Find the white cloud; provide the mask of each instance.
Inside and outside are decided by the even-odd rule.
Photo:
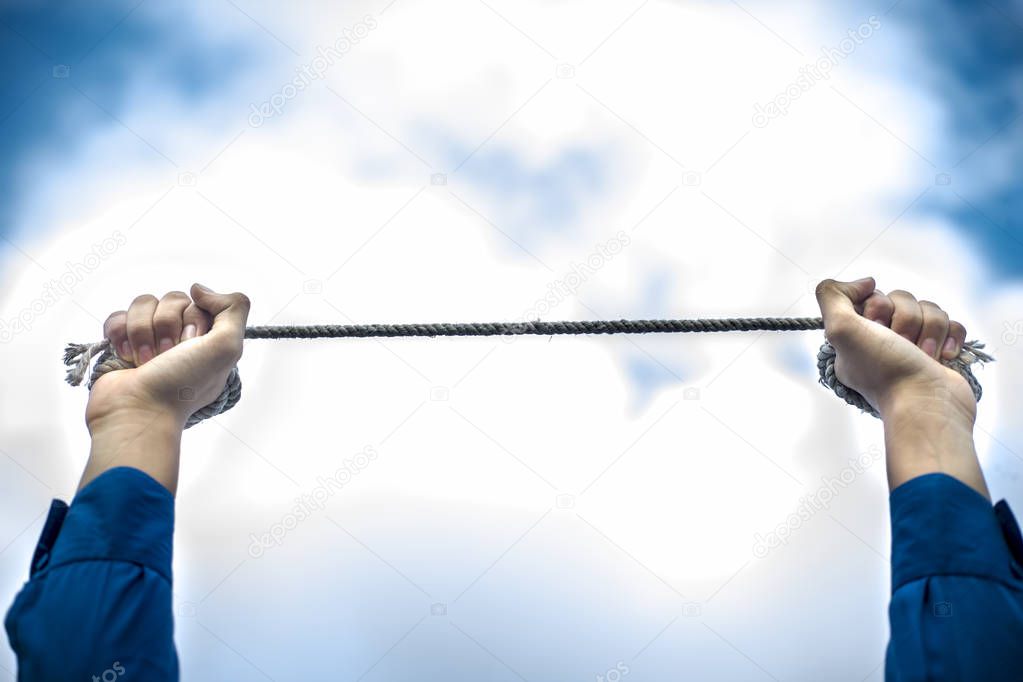
[[[62,432],[56,442],[18,449],[19,460],[64,496],[70,493],[88,448],[80,412],[86,395],[58,381],[62,343],[97,338],[100,319],[145,291],[157,294],[198,281],[250,294],[253,324],[515,319],[598,242],[636,225],[632,244],[553,312],[550,318],[816,315],[811,283],[824,276],[875,274],[882,288],[906,287],[963,314],[982,338],[999,334],[1021,294],[1003,291],[988,303],[983,265],[947,224],[900,212],[933,181],[933,169],[862,111],[911,136],[922,153],[936,143],[932,102],[884,73],[858,71],[861,48],[779,120],[753,130],[752,107],[790,81],[804,60],[734,7],[645,5],[586,62],[582,59],[626,16],[618,7],[531,3],[502,8],[506,22],[481,3],[419,4],[399,0],[382,15],[372,35],[284,112],[257,130],[247,127],[248,104],[278,89],[294,60],[282,47],[271,75],[250,74],[202,107],[215,125],[178,127],[179,104],[132,96],[126,118],[146,121],[198,177],[195,187],[178,184],[178,173],[117,127],[83,136],[79,152],[56,168],[49,157],[32,207],[56,204],[55,217],[26,248],[52,274],[114,228],[126,231],[127,243],[0,357],[22,388],[4,395],[5,439]],[[880,438],[880,424],[846,407],[806,376],[777,367],[780,345],[795,342],[811,360],[821,339],[810,332],[790,338],[748,335],[571,339],[246,342],[241,405],[186,435],[177,535],[175,595],[209,627],[275,678],[303,659],[311,676],[338,665],[357,677],[435,602],[449,604],[449,618],[530,679],[546,679],[532,654],[541,645],[560,674],[593,675],[635,655],[690,599],[703,604],[702,618],[720,633],[739,637],[776,677],[795,675],[856,645],[856,661],[881,658],[884,619],[861,618],[864,599],[881,610],[887,534],[882,471],[871,469],[831,512],[862,539],[820,514],[766,561],[752,557],[753,537],[785,519],[803,496]],[[566,149],[582,148],[611,163],[603,190],[573,197],[582,211],[563,234],[529,233],[530,219],[544,223],[530,197],[487,196],[468,165],[456,173],[438,148],[473,149],[491,135],[476,157],[507,149],[526,174],[554,166]],[[382,458],[284,542],[275,558],[245,559],[249,536],[277,520],[316,479],[366,444],[378,446]],[[772,618],[754,640],[744,624],[763,593],[790,594],[797,579],[810,600],[827,598],[839,584],[850,595],[805,635],[818,655],[809,665],[786,630],[806,621],[786,600],[771,598]],[[396,678],[423,642],[439,643],[442,670],[488,671],[494,663],[460,632],[429,619],[386,662]],[[304,51],[327,40],[361,12],[286,17],[259,6],[259,20]],[[191,677],[244,665],[188,618],[179,619],[181,658]],[[1011,348],[999,348],[1000,362],[985,372],[984,423],[997,432],[1019,372]],[[635,357],[685,370],[684,383],[662,383],[635,415],[625,361]],[[819,25],[772,13],[762,17],[799,47],[833,44],[844,34],[824,17]],[[25,264],[8,275],[2,311],[7,319],[35,295],[47,273]],[[690,654],[698,668],[741,666],[731,648],[709,645]],[[806,565],[825,571],[851,563],[864,571],[817,583]],[[1019,472],[1015,462],[999,454],[992,487]],[[574,64],[574,78],[555,79],[519,111],[560,63]],[[678,662],[651,648],[655,676],[671,675]],[[656,311],[645,301],[655,277],[667,272]],[[202,598],[244,558],[244,566],[207,602]],[[113,157],[121,164],[116,181],[95,171]],[[451,602],[491,564],[461,608]],[[693,640],[708,634],[683,618],[678,626]],[[22,541],[5,553],[5,566],[26,556]],[[7,570],[4,594],[14,594],[20,575]],[[556,508],[562,493],[575,495],[572,509]],[[365,547],[331,524],[326,515],[342,522]],[[322,294],[302,291],[308,280],[321,281]],[[436,386],[448,388],[448,400],[430,400]],[[684,400],[690,386],[701,387],[700,401]],[[434,172],[447,173],[447,185],[430,185]],[[251,41],[273,40],[252,25]]]

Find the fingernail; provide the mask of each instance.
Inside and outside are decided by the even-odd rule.
[[[196,286],[203,291],[212,293],[214,291],[213,290],[200,283],[196,282]]]
[[[119,349],[119,353],[122,359],[128,360],[132,360],[132,355],[129,340],[125,340],[121,342]]]
[[[187,340],[196,336],[197,327],[193,324],[189,324],[185,326],[181,336],[181,341]]]
[[[928,355],[933,358],[935,358],[937,353],[937,341],[932,338],[928,338],[924,340],[920,348]]]
[[[173,347],[174,343],[170,338],[165,337],[160,339],[158,346],[158,353],[162,353],[168,350]]]
[[[944,343],[942,351],[943,354],[950,354],[954,352],[956,347],[956,341],[954,337],[948,337]]]
[[[138,355],[139,365],[144,364],[153,358],[153,352],[151,348],[148,344],[144,344],[139,347],[138,351]]]

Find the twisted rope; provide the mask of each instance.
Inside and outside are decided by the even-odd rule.
[[[673,319],[655,320],[547,321],[476,323],[457,323],[276,326],[254,326],[245,328],[244,339],[297,339],[330,338],[476,336],[680,333],[747,331],[795,331],[824,329],[822,318],[770,318]],[[90,390],[98,379],[107,372],[133,368],[134,364],[122,359],[111,350],[107,339],[93,344],[70,344],[65,348],[64,364],[68,366],[66,381],[73,386],[80,385],[88,371],[93,358],[97,358],[87,385]],[[826,340],[818,354],[819,381],[853,406],[878,418],[878,413],[860,394],[838,381],[834,371],[836,351]],[[193,413],[186,422],[186,428],[230,409],[240,400],[241,382],[237,367],[233,367],[223,390],[216,400]],[[957,358],[941,362],[966,378],[978,402],[982,395],[981,385],[970,370],[973,363],[993,361],[992,357],[982,351],[984,344],[978,341],[967,341]]]

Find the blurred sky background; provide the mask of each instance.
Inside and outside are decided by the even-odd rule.
[[[103,319],[141,293],[161,294],[197,282],[252,297],[251,324],[817,315],[812,289],[820,278],[875,275],[882,290],[905,288],[950,310],[998,359],[979,373],[985,389],[975,434],[992,493],[1022,511],[1023,439],[1013,397],[1022,391],[1023,236],[1017,176],[1023,157],[1023,3],[886,0],[880,2],[481,0],[268,3],[258,0],[6,2],[0,12],[0,341],[0,600],[5,610],[23,583],[50,498],[71,496],[88,452],[83,390],[67,387],[59,360],[66,342],[98,340]],[[176,635],[184,680],[882,680],[887,627],[889,537],[881,423],[848,407],[815,382],[816,333],[687,336],[248,342],[240,366],[245,390],[237,408],[186,433],[175,540]],[[366,450],[376,454],[303,521],[289,522],[296,501]],[[791,519],[824,489],[833,491],[827,508]],[[0,647],[0,679],[14,679],[14,656]],[[791,528],[784,543],[764,549],[778,526]],[[274,528],[280,543],[253,546]]]

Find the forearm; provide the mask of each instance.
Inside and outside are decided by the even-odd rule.
[[[897,395],[879,406],[884,425],[887,469],[890,491],[913,478],[929,473],[944,473],[966,484],[990,500],[989,494],[977,456],[973,438],[974,415],[958,406],[956,402],[939,393],[932,394]]]
[[[114,467],[125,466],[136,468],[148,474],[172,493],[176,492],[180,454],[180,445],[183,426],[179,418],[167,412],[157,411],[134,410],[104,416],[89,423],[89,429],[92,439],[89,458],[79,485],[80,490],[102,473]]]

